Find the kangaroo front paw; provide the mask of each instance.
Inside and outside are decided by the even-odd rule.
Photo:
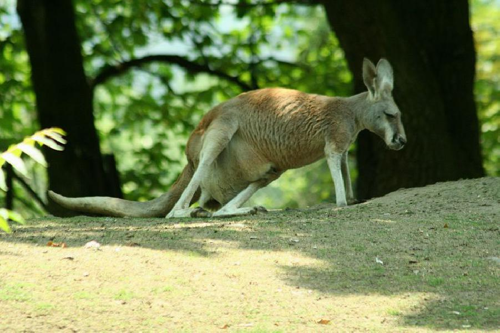
[[[196,218],[211,217],[212,214],[208,211],[202,208],[202,207],[198,207],[191,210],[190,216]]]
[[[261,206],[257,206],[253,207],[256,209],[256,212],[263,213],[267,213],[268,211],[265,207]]]

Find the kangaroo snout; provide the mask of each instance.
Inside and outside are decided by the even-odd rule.
[[[395,150],[399,150],[403,148],[406,143],[407,142],[405,137],[399,134],[395,134],[393,137],[392,142],[390,146],[391,149]]]

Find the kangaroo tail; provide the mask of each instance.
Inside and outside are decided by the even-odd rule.
[[[179,177],[169,190],[168,192],[155,199],[145,202],[138,202],[109,197],[90,197],[68,198],[51,191],[48,192],[48,196],[55,202],[61,206],[73,211],[96,214],[107,216],[126,217],[165,217],[173,207],[192,178],[194,171],[193,166],[189,163],[184,169]],[[199,194],[198,192],[193,201],[198,200]]]

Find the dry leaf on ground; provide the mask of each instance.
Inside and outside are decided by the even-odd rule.
[[[65,248],[67,247],[66,243],[62,242],[60,243],[56,243],[52,241],[49,241],[47,244],[47,246],[52,247],[58,247]]]

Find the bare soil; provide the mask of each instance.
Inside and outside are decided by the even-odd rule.
[[[483,178],[436,184],[422,188],[404,189],[366,203],[341,209],[329,204],[302,210],[285,210],[241,218],[219,219],[130,219],[79,217],[64,219],[49,217],[32,220],[25,226],[14,225],[14,234],[0,234],[0,331],[5,332],[225,332],[364,332],[475,331],[500,331],[500,178]],[[84,247],[90,241],[99,242],[99,247]]]

